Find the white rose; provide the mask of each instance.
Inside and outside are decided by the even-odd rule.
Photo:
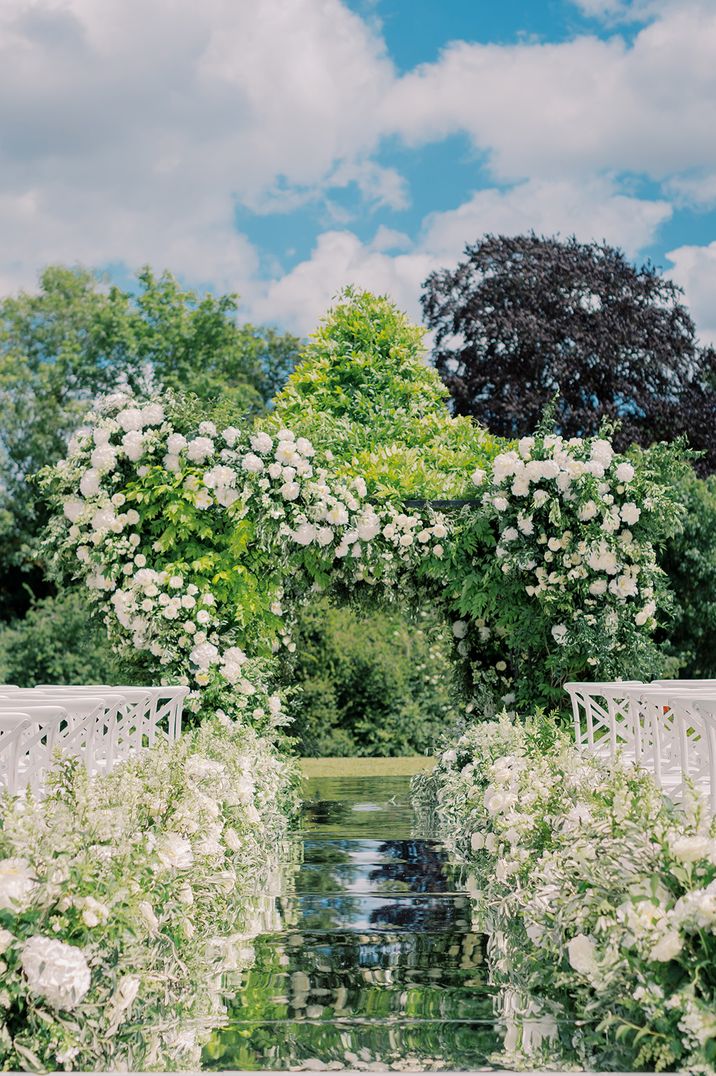
[[[498,496],[494,497],[492,502],[495,509],[499,512],[506,511],[508,507],[508,503],[506,499]]]
[[[202,463],[210,456],[214,453],[214,444],[212,440],[207,437],[199,436],[190,441],[187,446],[187,454],[189,459],[193,462]]]
[[[234,427],[228,427],[222,431],[221,435],[227,445],[231,448],[233,448],[239,436],[240,431]]]
[[[583,504],[578,511],[578,517],[581,522],[586,522],[592,519],[597,515],[598,509],[596,503],[592,500],[590,500]]]
[[[141,431],[130,431],[123,436],[122,445],[128,458],[134,462],[138,461],[144,453],[144,440]]]
[[[75,523],[81,516],[84,510],[84,502],[77,499],[73,499],[66,501],[63,505],[63,512],[65,516],[70,522]]]
[[[612,446],[609,441],[602,439],[598,439],[593,442],[591,450],[591,459],[597,461],[607,468],[611,464],[614,454]]]
[[[254,453],[248,453],[242,460],[242,465],[243,469],[250,473],[260,473],[264,468],[264,462]]]
[[[294,501],[300,496],[300,485],[295,482],[285,482],[280,488],[280,492],[283,498],[288,501]]]
[[[45,999],[51,1007],[60,1010],[70,1010],[79,1004],[89,990],[91,983],[91,974],[82,950],[54,939],[37,935],[30,938],[22,948],[21,965],[31,992]]]
[[[486,477],[486,472],[482,469],[478,468],[472,473],[471,478],[472,481],[475,486],[479,486],[482,485]]]

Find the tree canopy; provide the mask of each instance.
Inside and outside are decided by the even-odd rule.
[[[558,431],[566,436],[596,434],[605,419],[619,421],[614,444],[621,450],[633,442],[644,446],[685,433],[693,447],[706,452],[700,465],[702,472],[716,469],[712,432],[716,418],[715,352],[699,345],[691,316],[681,300],[681,290],[649,264],[637,268],[610,245],[541,237],[534,234],[513,237],[489,235],[465,248],[465,259],[453,270],[434,271],[424,283],[422,306],[428,327],[435,332],[435,365],[450,391],[457,414],[473,416],[499,436],[520,436],[534,429],[552,399],[559,393],[555,415]]]
[[[260,413],[287,377],[296,360],[300,341],[288,334],[237,322],[237,297],[202,295],[182,287],[169,272],[158,276],[145,267],[130,288],[107,285],[100,276],[84,269],[54,266],[43,271],[38,291],[0,299],[0,594],[0,618],[19,612],[28,604],[20,579],[38,594],[43,592],[41,569],[35,563],[31,545],[44,519],[43,508],[26,478],[64,454],[67,437],[76,426],[93,398],[124,383],[136,390],[146,384],[195,394],[206,401],[221,395],[227,410],[237,414]]]

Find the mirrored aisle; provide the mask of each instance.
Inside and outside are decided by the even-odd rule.
[[[454,888],[454,873],[441,843],[422,833],[410,805],[410,780],[406,777],[318,778],[307,782],[303,826],[297,837],[304,847],[292,894],[279,897],[281,930],[254,939],[255,962],[239,979],[226,981],[228,1022],[211,1037],[204,1051],[204,1067],[216,1069],[465,1069],[491,1066],[490,1057],[504,1041],[495,1022],[492,993],[487,985],[483,937],[472,930],[469,898]]]

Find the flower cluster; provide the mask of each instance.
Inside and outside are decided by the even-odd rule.
[[[473,873],[467,887],[476,897],[475,915],[490,936],[492,978],[531,1019],[538,1010],[552,1030],[552,1057],[590,1069],[633,1070],[643,1067],[712,1071],[716,1031],[716,993],[710,972],[716,955],[716,827],[698,797],[676,809],[641,770],[584,756],[543,717],[521,725],[504,719],[474,727],[443,755],[433,775],[418,781],[417,796],[435,806],[442,832],[470,865]]]
[[[155,401],[143,404],[118,393],[103,400],[70,442],[67,457],[45,474],[44,482],[63,510],[48,541],[49,549],[83,581],[102,608],[114,647],[129,658],[138,651],[153,660],[162,678],[191,687],[187,708],[242,716],[260,728],[285,722],[280,698],[269,690],[269,665],[257,656],[285,646],[292,650],[290,610],[284,612],[285,582],[299,565],[305,570],[292,583],[292,606],[331,570],[349,584],[357,581],[390,587],[426,557],[441,558],[448,527],[439,513],[408,514],[389,504],[375,507],[368,503],[366,484],[360,477],[342,480],[332,474],[330,451],[320,461],[310,441],[284,428],[273,431],[221,429],[206,420],[192,428],[178,409]]]
[[[201,1042],[223,1016],[221,974],[246,966],[252,959],[251,937],[265,929],[277,929],[274,895],[282,890],[279,850],[296,803],[294,767],[249,728],[226,728],[215,720],[182,737],[176,744],[160,746],[92,781],[73,763],[62,764],[47,797],[41,801],[15,800],[4,807],[0,846],[0,1067],[14,1069],[97,1069],[199,1068]]]
[[[486,573],[494,597],[491,624],[497,628],[504,619],[519,652],[545,666],[545,648],[549,654],[547,668],[556,685],[567,679],[590,679],[626,675],[629,666],[649,668],[649,635],[655,627],[663,575],[656,563],[653,542],[662,527],[668,528],[675,511],[666,473],[660,485],[644,468],[615,453],[610,442],[603,438],[565,440],[556,435],[521,438],[516,447],[495,457],[491,473],[479,469],[473,476],[497,541]],[[512,613],[518,603],[531,612],[522,624]],[[541,671],[526,667],[534,677]]]

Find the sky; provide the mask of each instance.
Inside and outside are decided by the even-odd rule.
[[[240,293],[242,318],[307,335],[344,285],[353,284],[391,295],[416,320],[422,283],[431,270],[456,265],[465,246],[486,232],[515,234],[527,231],[609,241],[638,263],[649,259],[683,288],[702,340],[716,343],[716,0],[200,0],[0,0],[0,293],[35,288],[41,267],[58,262],[98,268],[123,284],[144,264],[172,271],[191,287]]]

